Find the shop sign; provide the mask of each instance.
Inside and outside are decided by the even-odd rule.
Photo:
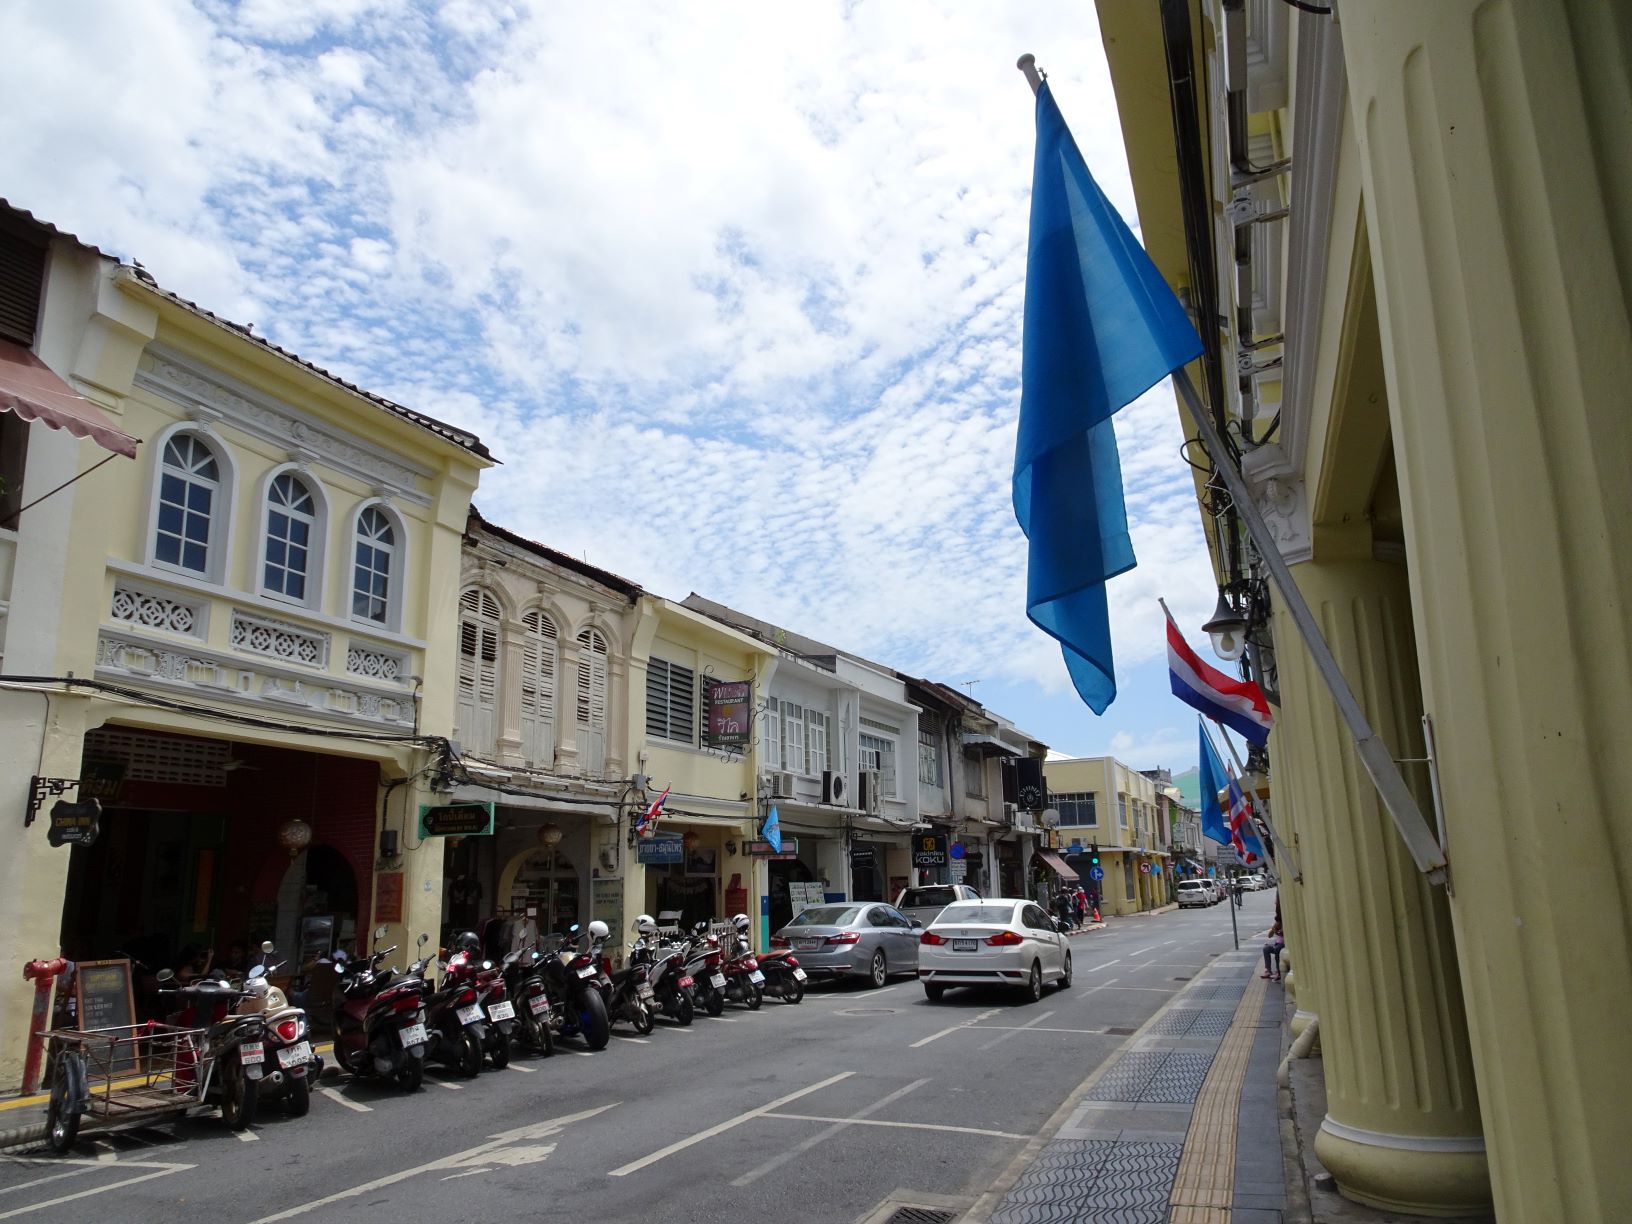
[[[871,869],[875,866],[876,858],[876,851],[874,847],[869,846],[865,847],[853,847],[851,851],[850,860],[853,868]]]
[[[494,803],[484,802],[443,805],[422,805],[420,811],[420,837],[443,836],[469,836],[492,835],[494,825]]]
[[[102,806],[95,798],[73,804],[61,799],[51,809],[47,834],[48,843],[55,848],[64,845],[90,846],[95,843],[100,833],[99,820]]]
[[[752,722],[752,682],[744,680],[719,682],[708,688],[706,695],[707,708],[706,745],[712,747],[741,747],[749,745]]]
[[[82,765],[78,791],[81,801],[94,798],[106,803],[114,803],[119,797],[127,766],[123,761],[111,760],[85,760]]]
[[[611,930],[618,931],[622,922],[623,894],[623,881],[619,879],[594,878],[591,882],[592,903],[592,918],[605,922]]]
[[[748,841],[744,845],[744,853],[750,857],[763,858],[782,861],[797,858],[798,842],[797,838],[783,837],[782,848],[779,852],[769,841],[761,840]]]
[[[933,868],[945,866],[947,862],[947,835],[936,833],[916,835],[913,840],[913,864],[915,868]]]
[[[789,883],[789,899],[795,916],[805,908],[825,904],[824,887],[820,881],[806,882],[793,881]]]
[[[658,833],[637,839],[637,861],[642,864],[655,865],[679,864],[685,861],[683,835],[676,833]]]
[[[392,924],[400,924],[403,920],[404,872],[382,872],[376,878],[375,922],[379,923]]]

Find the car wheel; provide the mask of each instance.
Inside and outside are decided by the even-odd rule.
[[[936,1003],[940,1002],[943,996],[945,988],[943,985],[925,982],[924,986],[924,990],[927,1000],[932,1003]]]
[[[884,987],[887,981],[888,975],[886,956],[883,949],[875,950],[871,964],[869,978],[872,987],[876,989]]]
[[[1042,970],[1039,962],[1033,961],[1025,990],[1027,1003],[1034,1003],[1040,1000],[1042,996],[1043,984]]]
[[[1073,975],[1072,957],[1068,951],[1063,962],[1062,976],[1058,984],[1059,990],[1068,989],[1072,985]]]

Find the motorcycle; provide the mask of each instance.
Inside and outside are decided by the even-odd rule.
[[[483,1048],[494,1069],[502,1070],[509,1064],[512,1034],[515,1027],[515,1007],[509,999],[502,968],[484,960],[477,970],[475,984],[478,995],[478,1003],[487,1019]]]
[[[390,1078],[405,1091],[417,1091],[423,1080],[423,1063],[430,1044],[424,1004],[430,986],[422,977],[424,961],[416,961],[404,976],[379,968],[385,957],[397,949],[393,947],[371,953],[366,961],[352,962],[342,950],[334,954],[334,970],[341,980],[334,1011],[334,1050],[338,1064],[353,1076]],[[375,943],[386,935],[384,926],[375,930]],[[428,938],[422,934],[418,942],[422,949]]]
[[[654,1025],[655,992],[649,980],[649,964],[634,959],[633,954],[628,965],[610,975],[610,994],[607,1008],[609,1023],[628,1020],[639,1035],[646,1036],[652,1032]],[[630,945],[632,952],[639,945]]]
[[[804,996],[807,976],[791,950],[781,949],[772,951],[757,958],[759,968],[765,978],[763,993],[780,999],[787,1003],[799,1004]]]
[[[426,999],[426,1026],[431,1039],[427,1056],[451,1068],[464,1078],[473,1078],[481,1072],[488,1040],[488,1030],[476,981],[478,962],[472,962],[470,952],[461,951],[442,964],[443,974],[440,986]]]
[[[549,1058],[554,1052],[553,1031],[550,1019],[551,1006],[542,969],[543,955],[535,947],[513,951],[503,961],[502,970],[508,995],[517,1013],[512,1037],[525,1049]]]
[[[733,937],[731,954],[720,967],[726,982],[723,993],[727,1000],[744,1004],[750,1010],[758,1010],[763,1002],[765,977],[747,939],[739,934]]]
[[[726,999],[725,993],[726,979],[722,969],[724,956],[716,938],[709,933],[709,924],[704,920],[695,925],[684,968],[685,975],[693,979],[694,1001],[701,1004],[709,1016],[716,1017],[722,1014]]]
[[[238,1132],[252,1125],[257,1112],[260,1082],[264,1073],[264,1018],[258,1013],[236,1015],[230,1009],[245,993],[231,985],[219,971],[186,985],[174,986],[174,975],[167,969],[158,974],[160,998],[174,995],[181,1007],[167,1019],[171,1027],[204,1031],[179,1037],[175,1055],[174,1081],[178,1091],[191,1092],[201,1073],[207,1078],[200,1100],[218,1105],[229,1127]]]
[[[556,1036],[582,1036],[590,1050],[603,1050],[610,1038],[610,1022],[600,984],[601,973],[600,962],[602,946],[609,933],[604,923],[595,920],[582,935],[576,923],[564,934],[551,935],[543,941],[541,966],[550,1003],[550,1022]]]
[[[682,1027],[691,1025],[695,1014],[694,981],[685,970],[691,944],[683,939],[656,942],[644,937],[631,946],[631,962],[644,964],[647,968],[647,980],[654,993],[647,1007],[669,1017]]]
[[[292,1117],[304,1117],[310,1108],[310,1083],[322,1074],[323,1060],[314,1054],[308,1039],[308,1025],[305,1010],[289,1003],[283,991],[270,981],[270,975],[283,966],[270,960],[276,948],[270,940],[262,944],[263,960],[250,969],[243,985],[244,996],[234,1010],[237,1015],[259,1014],[264,1022],[263,1046],[266,1055],[265,1070],[259,1084],[259,1096],[281,1099],[286,1115]]]

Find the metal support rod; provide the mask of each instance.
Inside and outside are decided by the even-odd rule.
[[[1355,743],[1356,752],[1419,870],[1435,883],[1445,882],[1446,860],[1439,843],[1420,810],[1385,742],[1371,727],[1252,498],[1243,477],[1187,374],[1181,367],[1172,377],[1237,511],[1265,565],[1288,612]]]

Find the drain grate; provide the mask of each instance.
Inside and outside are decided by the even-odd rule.
[[[948,1210],[913,1206],[904,1206],[897,1209],[887,1220],[885,1224],[948,1224],[955,1219],[956,1213]]]
[[[1191,976],[1176,976],[1171,980],[1183,982],[1192,980]]]

